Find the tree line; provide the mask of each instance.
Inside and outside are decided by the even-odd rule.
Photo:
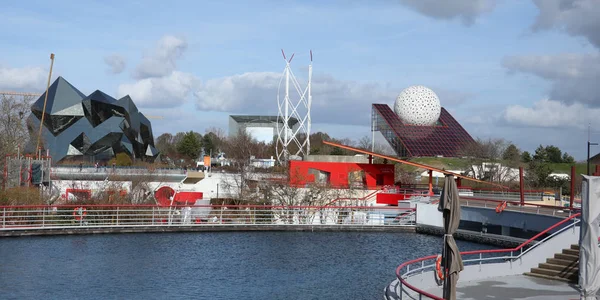
[[[574,164],[575,160],[573,156],[563,151],[558,147],[554,145],[541,145],[537,147],[533,155],[527,151],[522,151],[514,144],[503,139],[489,139],[487,140],[477,139],[475,143],[467,145],[460,153],[466,160],[468,164],[467,169],[473,175],[488,181],[492,181],[505,184],[511,184],[511,182],[519,182],[511,168],[524,167],[525,173],[525,182],[529,188],[562,188],[563,192],[569,193],[569,180],[554,176],[550,176],[554,170],[554,164]],[[484,163],[491,163],[483,167]]]
[[[223,129],[212,127],[206,130],[204,135],[194,131],[184,132],[179,132],[175,134],[167,133],[162,134],[155,139],[155,147],[160,151],[162,159],[167,159],[185,164],[188,164],[204,155],[208,155],[215,157],[220,153],[224,153],[226,157],[232,159],[241,158],[248,159],[252,156],[259,158],[268,158],[276,156],[276,150],[275,145],[277,141],[275,137],[271,142],[267,143],[257,140],[250,134],[241,129],[235,136],[226,136]],[[346,150],[324,144],[323,141],[329,141],[343,144],[352,145],[356,144],[351,139],[336,139],[323,132],[318,132],[310,135],[311,155],[354,155],[351,152]],[[297,149],[297,145],[291,143],[290,148],[290,152],[294,153]],[[303,141],[303,135],[298,138]]]

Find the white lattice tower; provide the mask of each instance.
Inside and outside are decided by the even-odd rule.
[[[288,61],[282,49],[282,54],[286,65],[279,83],[277,98],[278,106],[277,138],[276,149],[278,162],[285,165],[291,156],[305,156],[310,154],[310,147],[311,113],[312,93],[311,87],[312,75],[312,50],[310,53],[310,63],[308,69],[308,84],[304,89],[302,87],[292,72],[290,64],[294,56],[294,53]],[[295,120],[299,123],[290,125],[290,122]]]

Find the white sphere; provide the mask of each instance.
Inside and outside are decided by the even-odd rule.
[[[403,90],[396,99],[394,107],[394,111],[400,118],[404,124],[411,125],[430,126],[435,125],[439,118],[441,113],[441,107],[439,98],[432,90],[424,86],[418,85],[416,86],[411,86]]]

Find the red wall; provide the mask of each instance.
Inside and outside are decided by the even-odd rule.
[[[407,196],[403,194],[397,193],[377,193],[376,198],[376,203],[381,204],[386,204],[396,206],[398,205],[398,201],[403,200],[410,198],[410,196]]]
[[[304,185],[315,181],[314,175],[309,173],[309,169],[314,169],[330,173],[329,185],[336,187],[349,187],[348,174],[357,171],[364,171],[364,177],[366,180],[366,188],[373,189],[377,187],[377,175],[381,176],[383,180],[382,185],[394,185],[394,164],[368,164],[354,163],[330,162],[290,161],[290,184],[297,185]]]

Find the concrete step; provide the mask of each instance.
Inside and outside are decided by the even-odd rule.
[[[577,273],[579,269],[578,264],[574,264],[566,266],[562,265],[555,264],[549,263],[540,263],[538,267],[540,268],[554,270],[566,272],[573,271],[577,271]]]
[[[530,273],[541,274],[551,276],[561,277],[562,278],[573,279],[578,277],[579,271],[580,270],[571,270],[566,272],[561,270],[557,270],[542,268],[532,268]]]
[[[564,254],[574,255],[579,256],[579,249],[575,250],[576,249],[563,249],[562,252]]]
[[[570,248],[574,250],[579,250],[580,249],[578,244],[572,244]]]
[[[571,266],[578,265],[578,261],[560,259],[556,258],[550,258],[545,262],[547,263],[564,266],[565,267]]]
[[[561,281],[569,283],[572,283],[577,282],[577,279],[568,279],[560,277],[555,276],[551,276],[540,274],[533,273],[529,272],[527,272],[523,275],[530,276],[539,278],[543,278],[545,279]]]
[[[556,253],[554,257],[554,258],[564,260],[571,261],[575,261],[579,260],[579,255],[575,255],[560,253]]]

